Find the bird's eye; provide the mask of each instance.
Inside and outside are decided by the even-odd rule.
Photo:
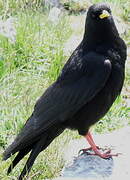
[[[109,9],[108,10],[108,11],[111,15],[111,10]]]

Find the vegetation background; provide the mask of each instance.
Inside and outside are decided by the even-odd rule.
[[[91,4],[104,1],[98,0],[60,0],[60,10],[52,9],[51,5],[48,5],[47,0],[0,0],[0,179],[5,180],[12,179],[16,180],[27,158],[26,156],[8,177],[6,172],[11,160],[4,162],[2,160],[2,153],[7,145],[11,143],[16,135],[22,127],[33,110],[35,102],[44,91],[57,77],[63,65],[82,38],[84,30],[85,15],[84,12]],[[40,154],[36,161],[28,178],[28,179],[39,180],[52,178],[58,175],[64,164],[62,156],[64,151],[64,146],[67,145],[70,140],[80,137],[77,132],[66,130],[63,134],[56,139],[45,151]],[[129,117],[130,113],[130,62],[127,61],[125,84],[121,96],[116,101],[107,115],[91,129],[96,133],[103,133],[113,131],[124,126],[130,126],[130,121]],[[118,22],[121,35],[127,43],[128,49],[128,59],[130,56],[130,2],[127,0],[109,0],[105,2],[109,3],[112,8],[116,21]]]

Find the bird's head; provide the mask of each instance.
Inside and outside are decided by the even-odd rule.
[[[105,3],[100,3],[90,6],[87,13],[86,24],[85,31],[85,35],[90,36],[91,33],[95,38],[104,38],[110,37],[108,36],[113,34],[111,33],[114,33],[118,35],[117,29],[116,29],[114,21],[112,16],[110,6]]]
[[[109,19],[108,18],[112,17],[111,16],[111,11],[110,7],[106,4],[102,3],[97,3],[99,4],[95,4],[90,7],[87,14],[87,20],[90,20],[94,23],[102,23],[105,19],[105,21]]]

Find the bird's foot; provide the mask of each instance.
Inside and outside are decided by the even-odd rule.
[[[100,157],[104,159],[108,159],[114,157],[116,157],[122,153],[111,154],[111,150],[108,150],[108,151],[104,153],[98,152],[94,153],[90,153],[88,152],[89,155],[95,155]]]
[[[80,150],[81,153],[81,150],[84,154],[85,152],[89,155],[91,155],[98,156],[104,159],[108,159],[114,157],[116,157],[122,153],[120,153],[112,154],[110,149],[103,153],[102,153],[98,150],[103,150],[103,151],[107,149],[99,148],[98,146],[96,150],[91,149],[93,148],[88,148]],[[92,150],[91,151],[93,150],[94,152],[95,153],[91,152],[93,153],[89,152],[88,151]]]
[[[98,150],[97,150],[93,153],[87,152],[89,156],[90,155],[98,156],[104,159],[108,159],[114,157],[116,157],[122,153],[120,153],[112,154],[110,149],[108,150],[104,153],[102,153]]]
[[[93,148],[91,147],[87,148],[86,148],[79,150],[78,154],[82,153],[86,153],[84,152],[89,153],[88,151],[93,151]],[[96,149],[99,150],[105,151],[106,149],[109,153],[110,149],[109,152],[107,148],[102,148],[98,146],[96,146]]]

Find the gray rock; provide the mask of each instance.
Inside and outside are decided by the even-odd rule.
[[[56,25],[59,21],[60,16],[61,12],[62,11],[58,8],[54,7],[52,9],[51,8],[48,16],[48,19],[54,24]]]
[[[5,36],[3,37],[7,37],[10,42],[10,43],[14,44],[16,41],[16,31],[15,24],[17,20],[15,18],[11,17],[10,16],[7,20],[3,20],[1,16],[0,18],[0,35]]]
[[[45,0],[44,2],[45,6],[49,7],[50,8],[56,7],[59,8],[63,8],[63,6],[60,2],[60,0]]]
[[[103,159],[97,156],[88,155],[87,153],[82,153],[82,154],[75,158],[74,159],[71,165],[67,166],[63,169],[62,176],[65,177],[86,177],[87,179],[90,178],[101,178],[108,177],[112,174],[113,166],[114,163],[112,158],[108,159]]]

